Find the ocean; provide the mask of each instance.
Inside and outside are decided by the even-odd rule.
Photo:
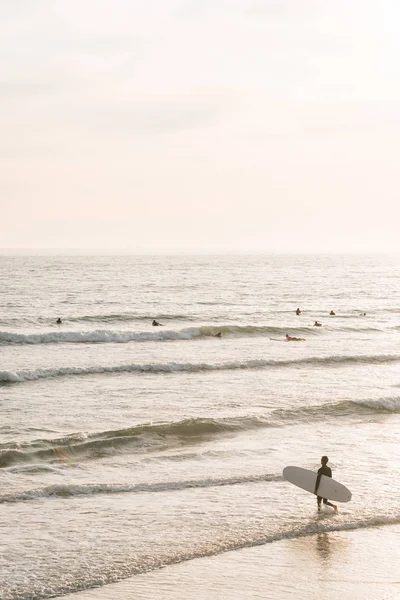
[[[381,255],[139,256],[0,256],[0,600],[41,599],[104,586],[170,565],[266,545],[271,549],[281,540],[352,530],[355,534],[400,523],[400,459],[399,442],[400,408],[400,256]],[[282,469],[289,464],[317,470],[322,455],[328,455],[334,477],[352,490],[352,502],[317,513],[316,497],[291,485],[282,478]],[[285,342],[286,334],[306,341]]]

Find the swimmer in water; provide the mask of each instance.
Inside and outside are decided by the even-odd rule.
[[[300,315],[301,314],[301,310],[298,308],[297,307],[296,314],[296,315]]]
[[[222,336],[222,332],[218,332],[214,337],[216,337],[221,338]]]
[[[314,492],[315,495],[317,495],[317,504],[318,510],[319,512],[321,509],[321,502],[323,501],[324,505],[332,507],[337,512],[337,506],[331,503],[325,498],[318,496],[317,493],[320,482],[322,475],[332,478],[332,473],[331,468],[327,466],[328,460],[329,460],[327,456],[322,456],[321,461],[322,466],[318,469],[316,482]]]
[[[332,309],[329,314],[331,315],[329,316],[335,316],[335,313]]]
[[[300,338],[292,336],[289,336],[287,333],[286,335],[286,341],[306,341],[305,338]]]
[[[319,327],[323,325],[317,321],[315,321],[314,323],[314,327],[315,326]]]
[[[62,324],[61,318],[58,318],[56,322],[58,324]]]
[[[153,320],[152,325],[155,326],[161,326],[163,325],[159,322],[155,320]]]

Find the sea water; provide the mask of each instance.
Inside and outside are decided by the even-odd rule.
[[[400,408],[400,256],[274,256],[0,256],[0,599],[44,598],[104,585],[166,565],[319,532],[365,529],[400,522],[400,459],[399,442]],[[287,483],[281,475],[286,464],[317,470],[322,455],[327,453],[334,477],[352,490],[352,502],[317,514],[315,497]],[[286,334],[306,341],[286,342]],[[151,326],[154,318],[163,325]]]

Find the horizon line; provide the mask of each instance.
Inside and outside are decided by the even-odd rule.
[[[216,248],[123,248],[83,248],[75,247],[61,248],[53,247],[49,248],[31,247],[24,248],[20,247],[0,247],[0,255],[28,256],[31,255],[56,255],[61,256],[78,255],[82,256],[101,255],[128,256],[151,255],[395,255],[400,254],[400,251],[382,250],[347,250],[343,249],[339,250],[284,250],[250,249]]]

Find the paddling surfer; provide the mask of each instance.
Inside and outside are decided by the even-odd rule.
[[[305,338],[300,338],[292,336],[289,336],[287,333],[286,335],[286,341],[306,341]]]
[[[329,460],[327,456],[321,456],[321,464],[322,466],[318,469],[316,482],[314,492],[315,495],[317,495],[317,501],[318,511],[322,510],[321,509],[321,501],[323,501],[324,505],[331,506],[337,512],[337,506],[329,502],[328,499],[322,497],[317,494],[318,489],[322,475],[332,478],[332,473],[331,468],[327,466],[328,460]]]

